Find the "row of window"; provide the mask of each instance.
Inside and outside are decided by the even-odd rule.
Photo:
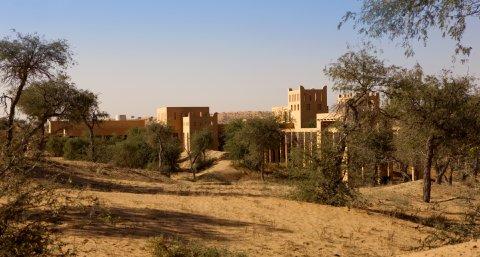
[[[290,109],[293,111],[298,111],[300,109],[300,105],[298,104],[294,105],[296,104],[292,105],[291,104]],[[309,111],[311,110],[311,104],[306,104],[306,110]],[[321,110],[321,104],[317,104],[317,110]]]
[[[180,112],[178,116],[181,118],[186,117],[188,116],[188,112],[186,113]],[[191,113],[193,117],[194,116],[195,118],[196,114],[198,114],[198,117],[203,117],[203,112],[197,112],[199,113]],[[173,119],[176,120],[177,118],[177,113],[175,112],[173,112]]]
[[[293,95],[289,95],[289,102],[299,101],[300,97],[300,96],[299,94],[295,94]]]
[[[191,125],[192,126],[198,126],[196,125],[201,126],[212,125],[213,127],[213,121],[208,122],[208,121],[201,122],[197,122],[193,121]],[[184,122],[183,124],[184,126],[188,126],[189,124],[189,122]]]
[[[293,102],[301,100],[300,99],[300,94],[291,94],[293,95],[289,95],[289,102]],[[304,95],[303,96],[303,100],[306,101],[312,102],[312,99],[314,99],[314,101],[317,101],[316,97],[312,98],[312,95],[306,94]]]

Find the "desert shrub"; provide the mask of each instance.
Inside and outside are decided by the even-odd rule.
[[[135,128],[130,131],[128,135],[126,140],[116,143],[114,147],[112,147],[113,158],[112,159],[114,164],[118,166],[124,167],[137,168],[145,168],[149,163],[154,161],[155,155],[154,149],[149,146],[146,141],[145,137],[145,133],[144,129]]]
[[[115,154],[115,144],[119,142],[123,141],[123,139],[119,137],[113,137],[109,138],[96,138],[95,141],[96,146],[95,154],[95,158],[96,162],[105,163],[111,163],[114,158]]]
[[[142,168],[146,167],[148,163],[152,161],[152,159],[154,152],[144,141],[132,139],[128,139],[124,141],[117,143],[113,148],[113,154],[114,152],[113,160],[114,164],[123,167],[138,168]]]
[[[14,257],[31,256],[35,257],[58,256],[65,256],[70,255],[68,251],[62,251],[63,242],[62,244],[51,231],[56,225],[48,220],[43,219],[41,216],[34,216],[33,210],[42,208],[45,217],[57,217],[60,213],[56,206],[60,207],[62,205],[57,201],[61,198],[50,188],[21,176],[15,175],[11,176],[2,176],[2,181],[0,184],[0,197],[5,200],[0,205],[0,257]]]
[[[437,229],[445,230],[449,229],[452,225],[452,222],[446,217],[444,215],[435,213],[435,214],[432,215],[427,217],[423,220],[423,224],[430,227],[433,227]]]
[[[82,138],[70,138],[68,139],[67,139],[64,145],[63,152],[63,156],[65,159],[72,160],[86,160],[88,157],[88,145],[89,145],[88,141]]]
[[[193,242],[182,240],[178,238],[168,237],[164,236],[160,236],[155,238],[150,241],[150,247],[151,253],[153,257],[246,257],[246,254],[233,252],[224,249],[213,247],[204,246]]]
[[[111,163],[115,156],[115,144],[109,144],[103,143],[96,146],[96,162],[103,163]]]
[[[343,174],[339,174],[338,170],[334,162],[334,152],[324,148],[321,155],[316,150],[312,153],[307,153],[302,148],[293,149],[289,157],[289,161],[287,169],[288,175],[292,180],[296,188],[293,194],[293,198],[303,201],[312,202],[336,206],[344,206],[348,205],[355,199],[356,193],[354,189],[350,187],[343,179]]]
[[[47,141],[45,146],[47,152],[56,157],[58,157],[63,156],[64,152],[64,147],[65,143],[67,140],[67,138],[63,137],[55,136],[51,136],[53,137],[49,137]]]

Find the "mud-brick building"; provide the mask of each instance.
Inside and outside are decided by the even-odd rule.
[[[206,129],[211,130],[214,140],[211,149],[214,150],[218,150],[219,146],[219,135],[218,116],[215,112],[212,116],[209,111],[209,107],[162,107],[157,109],[156,117],[156,121],[162,123],[169,125],[173,130],[175,138],[176,137],[180,140],[185,150],[190,150],[190,141],[193,134],[201,130]]]
[[[319,113],[328,113],[327,94],[327,87],[325,86],[321,89],[306,89],[302,86],[299,86],[299,88],[295,90],[291,88],[288,89],[288,102],[287,106],[273,107],[272,111],[279,120],[286,123],[291,123],[295,129],[310,127],[315,127],[316,121],[316,115]]]

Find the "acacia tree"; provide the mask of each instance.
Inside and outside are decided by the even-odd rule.
[[[73,105],[72,100],[72,95],[74,95],[76,89],[72,83],[69,83],[65,75],[58,78],[32,83],[32,85],[25,89],[18,104],[20,111],[27,116],[33,126],[27,133],[23,140],[27,140],[36,133],[40,132],[40,136],[39,149],[42,150],[44,143],[44,128],[46,121],[54,117],[59,118],[64,118]]]
[[[282,133],[280,129],[280,125],[274,117],[269,117],[265,118],[253,118],[243,122],[238,120],[228,126],[227,133],[226,149],[232,159],[243,164],[249,168],[260,172],[262,181],[265,181],[265,167],[266,161],[265,155],[270,150],[279,148],[283,139]]]
[[[14,123],[17,105],[25,88],[32,82],[44,78],[51,78],[58,72],[60,72],[67,68],[71,62],[71,55],[68,45],[65,40],[60,40],[48,41],[35,34],[27,34],[15,33],[13,38],[6,37],[0,41],[0,68],[1,82],[8,86],[9,90],[1,96],[2,101],[8,109],[7,112],[6,149],[10,148],[14,135]]]
[[[393,136],[395,151],[392,157],[395,162],[399,165],[401,174],[404,182],[410,181],[413,177],[413,174],[411,178],[408,170],[409,166],[412,166],[414,170],[418,170],[422,165],[423,160],[421,153],[422,152],[417,150],[423,148],[422,142],[425,136],[422,132],[415,128],[411,128],[402,124],[397,118],[394,123],[396,128],[397,128]],[[391,105],[386,105],[386,112],[394,113],[396,112],[388,110]]]
[[[57,71],[60,71],[67,67],[71,60],[66,42],[61,40],[55,41],[45,41],[35,34],[31,35],[24,35],[16,33],[14,38],[5,38],[0,41],[0,77],[2,85],[8,88],[1,96],[7,116],[1,123],[6,132],[5,137],[6,141],[1,153],[5,160],[0,161],[0,196],[2,200],[0,204],[0,256],[66,256],[70,254],[52,233],[57,226],[46,217],[62,215],[62,211],[71,200],[64,198],[50,182],[32,178],[31,170],[38,166],[33,163],[34,158],[25,158],[24,148],[31,140],[28,136],[24,136],[22,130],[16,130],[17,126],[21,127],[20,123],[16,118],[16,113],[25,89],[37,82],[53,78]],[[38,211],[42,211],[42,215],[35,215]]]
[[[371,93],[382,93],[391,80],[391,76],[397,67],[390,66],[388,68],[383,61],[374,56],[370,48],[366,48],[359,51],[350,51],[341,56],[337,61],[331,64],[325,69],[325,73],[334,83],[333,89],[337,91],[351,93],[351,97],[344,102],[337,105],[337,110],[340,114],[342,118],[338,121],[339,135],[337,141],[336,153],[332,155],[334,159],[333,166],[337,175],[337,182],[340,184],[343,178],[342,173],[342,163],[344,159],[346,149],[353,133],[360,131],[365,128],[370,129],[375,124],[379,110],[370,99]]]
[[[423,200],[430,203],[431,193],[431,171],[433,163],[441,146],[448,147],[448,144],[457,141],[465,145],[465,139],[478,134],[479,101],[472,97],[471,91],[473,86],[471,78],[467,77],[454,78],[450,74],[446,73],[439,77],[431,76],[425,76],[420,67],[416,67],[414,70],[401,72],[395,81],[389,89],[390,105],[397,107],[392,109],[396,116],[403,126],[417,130],[424,134],[424,139],[423,143],[424,147],[424,177]]]
[[[190,140],[190,149],[187,150],[190,162],[190,168],[192,172],[194,181],[196,178],[196,174],[198,167],[198,162],[201,158],[202,162],[205,162],[206,158],[206,150],[212,146],[213,142],[213,136],[212,132],[208,129],[202,129],[201,131],[195,132]]]
[[[102,120],[108,117],[107,113],[100,110],[99,106],[98,95],[88,90],[78,89],[80,90],[75,91],[72,97],[72,106],[66,117],[67,117],[69,121],[82,123],[86,126],[88,130],[89,142],[89,156],[90,160],[95,161],[96,157],[95,148],[95,141],[94,128],[100,124]]]
[[[355,131],[353,131],[347,143],[348,147],[348,170],[350,171],[361,170],[361,180],[364,185],[369,180],[373,186],[379,183],[386,183],[388,180],[380,175],[380,167],[393,161],[396,150],[394,143],[394,133],[390,123],[384,124],[377,120],[373,126],[362,126]],[[351,178],[352,178],[359,174],[353,174],[349,171],[349,185],[351,185]],[[372,167],[372,171],[368,169]]]
[[[360,11],[356,12],[347,12],[342,19],[339,25],[340,28],[346,21],[353,20],[354,26],[360,33],[373,38],[379,38],[387,35],[391,40],[400,39],[402,46],[406,49],[405,54],[409,56],[413,54],[413,49],[411,43],[412,40],[422,41],[426,45],[431,30],[437,29],[441,32],[443,37],[449,37],[457,43],[455,53],[460,54],[469,55],[471,51],[472,47],[463,44],[463,36],[467,28],[467,21],[471,18],[476,19],[480,19],[480,0],[427,0],[423,1],[415,0],[363,0],[363,4]]]
[[[161,172],[165,172],[169,177],[172,170],[175,170],[181,153],[181,147],[179,142],[173,135],[173,130],[168,125],[159,123],[152,123],[147,126],[146,133],[146,139],[148,144],[154,149],[158,152],[158,170]]]

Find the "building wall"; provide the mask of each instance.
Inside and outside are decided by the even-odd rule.
[[[143,128],[147,126],[149,120],[143,119],[138,119],[136,120],[105,120],[98,124],[94,128],[94,134],[98,136],[126,136],[131,128]],[[88,129],[85,124],[81,123],[74,123],[67,121],[48,121],[47,126],[47,133],[55,135],[59,135],[71,137],[79,137],[84,135],[88,133]]]
[[[211,148],[217,150],[219,147],[219,134],[218,117],[217,113],[213,114],[212,116],[208,115],[200,116],[190,113],[187,117],[183,117],[183,137],[184,147],[187,151],[190,150],[190,140],[193,134],[204,129],[209,129],[212,133],[213,139],[213,143]]]
[[[218,117],[215,113],[212,117],[209,112],[209,107],[162,107],[157,109],[157,121],[169,125],[173,130],[175,138],[176,137],[181,141],[182,145],[186,150],[189,145],[189,139],[192,133],[196,132],[202,128],[207,127],[211,129],[214,136],[215,143],[213,147],[214,151],[218,149]]]
[[[319,113],[328,113],[327,96],[327,87],[325,86],[321,89],[305,89],[302,85],[298,89],[294,90],[290,88],[288,92],[288,105],[285,107],[276,107],[272,108],[272,111],[281,121],[293,123],[295,129],[305,128],[311,124],[315,127],[316,115]]]

